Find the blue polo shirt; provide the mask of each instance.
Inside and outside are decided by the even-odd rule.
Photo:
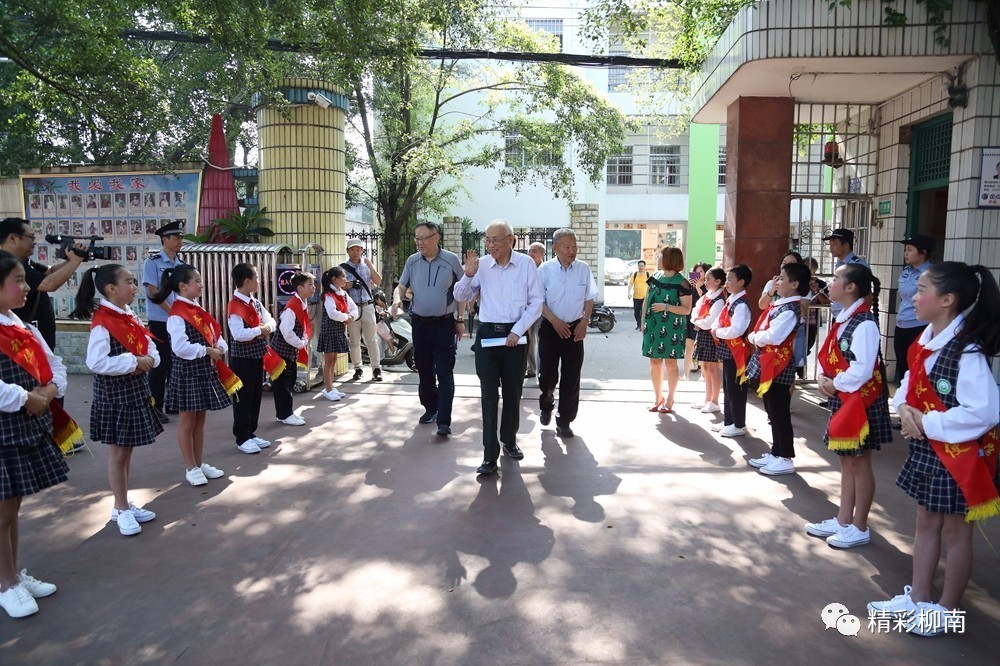
[[[438,317],[454,313],[457,307],[454,296],[454,285],[464,276],[464,269],[458,256],[450,251],[440,249],[434,259],[428,260],[419,252],[412,254],[405,263],[399,282],[405,288],[410,287],[414,293],[411,305],[411,312],[421,317]]]
[[[143,264],[142,286],[152,285],[155,291],[159,291],[164,271],[185,263],[180,258],[178,254],[172,261],[163,250],[149,254]],[[177,294],[171,293],[161,306],[148,300],[148,291],[144,289],[143,294],[147,299],[147,320],[166,323],[169,310]]]
[[[927,261],[916,267],[907,265],[900,275],[898,282],[899,306],[896,319],[896,326],[900,328],[915,328],[923,326],[928,323],[916,319],[915,308],[912,301],[917,291],[917,283],[919,276],[931,267],[931,261]]]

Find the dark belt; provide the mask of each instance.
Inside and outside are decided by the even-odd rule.
[[[357,307],[362,307],[366,305],[372,304],[374,302],[371,300],[367,300],[356,303]]]
[[[445,314],[445,315],[429,317],[425,316],[417,315],[411,312],[409,317],[413,320],[418,321],[433,322],[447,320],[452,320],[456,321],[454,314]]]

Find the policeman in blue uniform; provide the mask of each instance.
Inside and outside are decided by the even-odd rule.
[[[171,351],[170,340],[166,325],[169,310],[175,298],[175,294],[170,294],[162,304],[155,304],[148,298],[159,291],[163,274],[168,268],[174,268],[183,263],[178,256],[182,244],[185,225],[185,220],[176,220],[156,229],[155,234],[160,237],[162,247],[160,251],[150,254],[144,262],[142,281],[147,293],[147,308],[148,326],[155,338],[155,343],[161,359],[160,365],[149,372],[149,380],[158,416],[163,424],[169,420],[162,410],[164,402],[165,389],[171,366]]]

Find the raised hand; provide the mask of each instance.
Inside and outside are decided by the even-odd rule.
[[[479,260],[478,251],[471,249],[465,253],[465,275],[470,278],[475,276],[478,270],[479,264]]]

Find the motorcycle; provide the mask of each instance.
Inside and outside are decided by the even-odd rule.
[[[594,303],[589,324],[589,327],[596,328],[602,333],[606,334],[612,330],[616,322],[616,318],[614,312],[602,302]]]
[[[389,366],[405,364],[411,371],[416,371],[416,366],[413,357],[412,328],[410,322],[402,316],[392,316],[383,292],[377,291],[374,295],[374,301],[376,316],[378,341],[380,345],[380,365]],[[362,337],[362,352],[363,362],[370,362],[366,343]]]

